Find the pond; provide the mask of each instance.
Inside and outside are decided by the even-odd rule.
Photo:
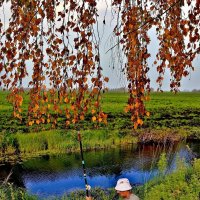
[[[138,185],[143,184],[159,174],[157,163],[162,152],[166,152],[168,161],[167,171],[170,172],[176,168],[176,162],[177,158],[184,159],[186,163],[190,163],[194,156],[199,156],[200,151],[199,147],[199,143],[191,143],[187,144],[191,147],[191,151],[185,143],[180,143],[178,144],[169,146],[153,145],[129,145],[112,149],[89,152],[84,152],[88,182],[91,187],[111,188],[115,186],[117,180],[122,177],[125,177],[129,179],[132,185]],[[81,158],[79,153],[72,154],[64,154],[53,156],[48,155],[30,159],[14,166],[12,166],[8,163],[0,166],[0,176],[2,180],[7,176],[12,168],[13,173],[11,177],[11,181],[18,186],[25,187],[29,193],[36,194],[41,197],[55,196],[59,196],[72,191],[85,188],[81,163]]]

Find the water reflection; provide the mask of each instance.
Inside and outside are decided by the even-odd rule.
[[[193,157],[193,152],[189,150],[183,143],[178,145],[168,146],[151,145],[139,146],[130,145],[119,148],[93,152],[85,152],[84,154],[87,170],[89,184],[93,187],[111,188],[115,186],[117,180],[122,177],[128,178],[132,184],[143,184],[158,174],[157,163],[162,152],[166,152],[168,160],[168,172],[176,168],[176,161],[177,157],[183,158],[188,164]],[[84,183],[81,165],[81,160],[80,156],[77,152],[76,154],[51,156],[44,156],[28,160],[19,165],[19,164],[14,167],[14,172],[12,178],[17,185],[26,187],[28,191],[43,197],[54,195],[62,195],[63,193],[67,193],[77,189],[84,189]],[[0,167],[0,175],[6,174],[5,169],[8,171],[8,166]]]

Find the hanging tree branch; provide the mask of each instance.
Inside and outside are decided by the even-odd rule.
[[[90,116],[92,122],[96,127],[101,123],[107,123],[107,115],[103,111],[101,105],[101,91],[105,89],[105,83],[109,81],[109,77],[103,77],[103,69],[99,47],[100,42],[99,30],[94,31],[95,26],[99,24],[98,0],[88,0],[84,1],[68,0],[63,1],[55,0],[12,0],[10,4],[11,17],[7,29],[4,14],[0,19],[0,86],[10,90],[9,100],[13,106],[13,115],[22,121],[23,87],[23,80],[28,79],[30,102],[28,109],[27,125],[50,123],[56,128],[57,119],[61,114],[66,116],[66,127],[84,120],[86,115]],[[128,85],[129,98],[125,111],[130,112],[134,129],[143,124],[144,117],[150,115],[145,106],[145,101],[149,100],[151,77],[148,77],[148,59],[151,55],[148,51],[150,40],[148,33],[153,24],[156,28],[156,34],[159,41],[159,47],[154,64],[159,74],[157,81],[161,87],[166,67],[170,70],[172,79],[170,86],[173,91],[178,91],[182,77],[188,75],[193,68],[192,62],[200,51],[199,41],[200,37],[199,29],[200,7],[200,1],[166,0],[137,0],[133,1],[113,0],[111,6],[117,8],[117,23],[113,32],[119,41],[105,53],[118,46],[125,58],[123,62],[122,71],[126,73]],[[187,18],[182,17],[182,7],[185,3],[187,7]],[[0,9],[9,1],[1,0]],[[166,13],[168,17],[163,17]],[[103,23],[105,25],[105,15]],[[155,16],[160,10],[161,12]]]

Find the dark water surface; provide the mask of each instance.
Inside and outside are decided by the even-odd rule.
[[[167,152],[168,163],[167,170],[169,172],[176,168],[176,162],[177,158],[184,159],[188,164],[196,156],[200,155],[199,143],[190,143],[191,151],[185,144],[181,144],[170,146],[145,145],[145,146],[130,145],[119,148],[90,152],[84,152],[88,181],[91,187],[111,188],[115,186],[117,180],[122,177],[125,177],[129,179],[132,185],[143,184],[154,177],[158,175],[157,163],[162,152]],[[84,189],[84,184],[80,153],[76,153],[74,154],[65,154],[53,156],[44,156],[30,159],[14,166],[7,164],[0,166],[0,175],[1,179],[7,176],[12,167],[13,173],[10,179],[17,185],[26,188],[31,193],[36,194],[42,197],[62,195],[78,189]]]

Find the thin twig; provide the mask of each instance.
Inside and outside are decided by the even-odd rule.
[[[159,18],[169,11],[170,10],[177,4],[182,0],[179,0],[177,1],[173,4],[166,10],[162,13],[157,15],[156,17],[151,19],[147,21],[139,27],[138,28],[131,31],[130,31],[126,34],[124,35],[126,36],[142,28],[149,23],[154,21],[155,20]],[[119,42],[121,41],[117,42],[116,44],[106,51],[106,53],[107,53],[121,43]]]

